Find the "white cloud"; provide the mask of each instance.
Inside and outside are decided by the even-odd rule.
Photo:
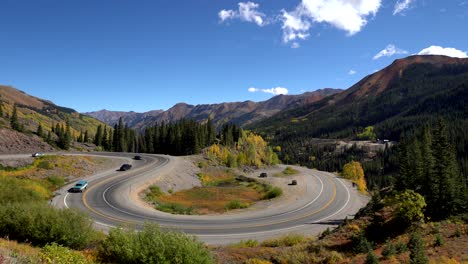
[[[308,37],[312,23],[327,23],[339,29],[346,31],[349,35],[353,35],[360,31],[367,23],[367,17],[370,15],[375,15],[381,6],[381,0],[302,0],[301,4],[298,5],[294,11],[289,12],[282,10],[281,19],[283,23],[283,39],[284,43],[298,39],[304,39]]]
[[[367,16],[376,14],[381,5],[381,0],[306,0],[302,0],[302,5],[305,10],[305,14],[311,18],[315,22],[322,23],[322,22],[330,24],[337,28],[348,32],[349,36],[355,34],[361,30],[367,23]]]
[[[282,27],[283,31],[283,41],[286,43],[297,39],[301,39],[303,40],[309,36],[308,30],[309,30],[311,25],[309,21],[302,19],[300,9],[295,10],[297,11],[289,12],[282,10],[281,19],[283,23]]]
[[[382,50],[372,58],[375,60],[385,56],[388,57],[392,56],[396,54],[407,54],[408,52],[404,50],[398,48],[394,45],[393,44],[389,44],[386,48]]]
[[[291,44],[291,48],[296,49],[300,47],[300,44],[298,42],[294,42]]]
[[[353,75],[357,73],[357,71],[351,69],[348,73],[349,75]]]
[[[410,5],[415,1],[413,0],[398,0],[395,5],[393,15],[399,14],[400,13],[409,8],[410,8]]]
[[[283,39],[283,43],[294,42],[307,39],[310,35],[310,30],[314,24],[325,23],[344,31],[349,35],[353,35],[361,31],[363,27],[367,24],[369,17],[375,16],[380,8],[382,0],[302,0],[292,11],[281,10],[281,15],[274,17],[268,17],[259,11],[259,4],[252,2],[238,2],[238,10],[222,10],[218,12],[218,16],[221,22],[234,19],[238,19],[243,21],[256,23],[260,27],[271,23],[282,22]],[[292,47],[297,46],[293,43]],[[415,0],[406,0],[410,2]]]
[[[468,56],[467,52],[462,51],[457,49],[448,47],[446,48],[439,46],[434,46],[434,45],[420,51],[417,55],[442,55],[459,58],[467,58]]]
[[[288,89],[283,87],[278,87],[267,89],[262,89],[251,87],[247,89],[249,90],[247,91],[252,92],[262,92],[271,94],[275,95],[284,94],[288,94]]]
[[[221,22],[231,19],[239,19],[243,21],[256,23],[259,26],[263,26],[267,24],[265,20],[264,21],[265,14],[261,13],[262,12],[257,11],[259,4],[252,2],[239,2],[238,5],[239,6],[238,10],[228,10],[222,9],[218,14],[219,19],[220,17]]]
[[[235,11],[231,10],[223,10],[225,9],[221,10],[218,14],[218,15],[222,22],[223,22],[228,19],[230,19],[234,17],[235,17]]]

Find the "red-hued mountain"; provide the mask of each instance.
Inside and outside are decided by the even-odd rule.
[[[379,136],[398,140],[401,133],[430,121],[436,117],[441,116],[449,119],[458,118],[468,118],[468,109],[466,105],[468,98],[468,58],[454,58],[445,56],[429,55],[416,55],[394,61],[391,65],[377,72],[366,77],[348,89],[319,101],[287,110],[249,126],[267,134],[281,130],[281,140],[298,137],[331,137],[335,138],[354,137],[366,126],[375,126]]]
[[[184,103],[178,103],[166,111],[158,110],[141,113],[102,110],[94,112],[83,113],[113,126],[122,117],[123,121],[133,128],[142,129],[156,123],[177,121],[183,118],[196,120],[201,122],[205,121],[209,118],[213,119],[214,124],[219,125],[228,122],[236,123],[243,126],[271,116],[281,111],[299,106],[313,103],[331,95],[341,92],[343,90],[327,88],[312,92],[308,92],[298,95],[278,95],[266,101],[258,102],[249,101],[212,104],[191,105]]]

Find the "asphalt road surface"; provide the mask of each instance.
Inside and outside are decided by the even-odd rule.
[[[188,215],[174,215],[162,212],[149,208],[142,203],[135,201],[135,192],[140,187],[154,180],[162,170],[167,169],[174,158],[169,156],[141,154],[143,160],[133,160],[134,154],[126,153],[95,153],[91,154],[69,154],[73,155],[92,155],[103,156],[121,160],[122,164],[127,163],[134,165],[131,170],[119,172],[117,167],[86,178],[89,183],[87,190],[82,193],[68,192],[75,182],[61,188],[51,202],[55,206],[61,208],[73,208],[86,212],[94,219],[96,227],[105,231],[112,227],[127,225],[141,228],[145,222],[156,222],[164,228],[175,229],[198,236],[201,240],[211,244],[226,244],[248,239],[264,240],[273,237],[291,233],[310,235],[315,235],[330,227],[335,226],[347,217],[351,218],[363,206],[367,203],[368,198],[360,194],[352,187],[350,183],[330,173],[313,170],[307,170],[298,183],[307,185],[305,195],[299,199],[283,204],[274,204],[263,209],[233,214],[204,216]],[[11,157],[6,155],[0,158]],[[279,186],[284,189],[288,186]]]

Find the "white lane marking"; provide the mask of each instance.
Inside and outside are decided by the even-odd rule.
[[[69,208],[67,202],[66,203],[67,196],[70,194],[67,192],[64,198],[64,204],[66,208]]]
[[[290,227],[280,229],[268,230],[264,231],[247,233],[229,234],[217,234],[209,235],[197,234],[198,236],[203,237],[226,237],[245,236],[249,236],[253,235],[260,234],[275,232],[279,232],[288,230],[296,228],[299,229],[299,228],[309,226],[304,224],[302,225],[301,225]],[[337,211],[332,214],[321,219],[317,220],[312,223],[315,223],[320,222],[334,216],[335,215],[342,211],[348,204],[350,200],[350,193],[348,189],[342,181],[338,178],[336,178],[344,187],[347,193],[347,200],[345,204]]]
[[[95,221],[93,222],[99,225],[105,226],[111,228],[117,227],[116,226],[103,223],[101,222]]]
[[[340,178],[336,178],[342,185],[345,189],[347,193],[347,199],[345,204],[337,211],[331,215],[328,216],[318,220],[314,221],[314,223],[320,222],[325,220],[341,212],[348,204],[350,200],[350,193],[348,189],[344,183],[342,182]]]
[[[312,174],[312,176],[316,177],[320,182],[321,188],[319,194],[310,202],[303,206],[292,211],[289,211],[276,214],[264,217],[254,218],[251,220],[258,220],[271,217],[274,216],[286,215],[291,214],[304,209],[312,204],[320,197],[323,192],[324,186],[323,181],[317,176]],[[113,187],[123,181],[127,180],[128,179],[124,179],[124,180],[117,182],[105,189],[103,193],[102,192],[102,197],[105,203],[110,207],[122,213],[130,215],[136,217],[141,217],[141,215],[132,213],[125,210],[123,210],[113,205],[106,199],[106,195],[109,189]],[[161,165],[166,165],[169,161],[168,159],[167,161]]]

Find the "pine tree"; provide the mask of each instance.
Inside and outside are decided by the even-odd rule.
[[[43,137],[44,135],[43,129],[41,123],[39,123],[36,133],[39,137]]]
[[[102,126],[100,125],[98,125],[95,136],[94,137],[94,141],[93,143],[97,146],[102,146]]]
[[[49,145],[52,141],[52,137],[51,132],[50,130],[47,135],[47,139],[46,140],[48,144],[49,142]]]
[[[413,264],[425,264],[429,263],[425,250],[424,242],[421,237],[421,233],[416,232],[411,235],[408,245],[410,252],[410,263]]]
[[[81,128],[80,133],[77,139],[78,142],[83,143],[84,142],[83,133],[82,129]]]
[[[4,117],[3,116],[3,107],[1,98],[1,94],[0,97],[0,118]]]
[[[85,143],[89,143],[89,139],[88,130],[85,130],[83,141]]]
[[[17,111],[17,109],[16,102],[13,107],[13,110],[10,118],[10,122],[11,128],[17,131],[21,132],[21,126],[18,120]]]
[[[102,135],[102,140],[101,138],[102,145],[105,151],[106,149],[107,151],[108,147],[109,143],[108,145],[107,132],[107,127],[105,124],[104,127]]]
[[[460,182],[457,182],[458,174],[458,170],[454,152],[452,147],[449,142],[447,130],[445,122],[440,118],[434,131],[432,150],[433,148],[434,164],[433,177],[435,180],[434,185],[431,189],[435,189],[437,198],[434,204],[432,215],[441,219],[443,219],[456,212],[456,194],[460,192],[456,190],[460,188]]]

